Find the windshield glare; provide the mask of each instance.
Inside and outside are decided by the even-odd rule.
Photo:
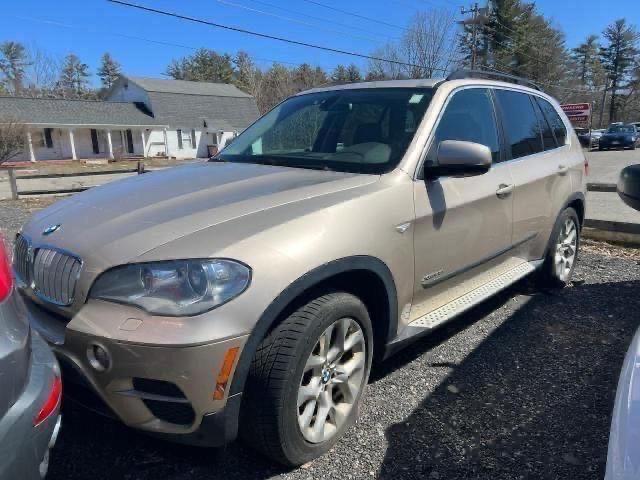
[[[613,126],[608,129],[608,133],[631,133],[631,134],[636,132],[634,126]]]
[[[365,173],[379,174],[391,171],[400,161],[412,140],[432,97],[432,90],[424,88],[370,88],[338,90],[307,94],[290,98],[273,109],[244,132],[219,154],[219,158],[225,161],[253,163]]]

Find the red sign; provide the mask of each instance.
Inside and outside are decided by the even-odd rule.
[[[582,103],[578,104],[569,104],[561,105],[561,107],[567,116],[572,120],[576,117],[586,117],[588,118],[591,114],[591,105],[588,103]]]

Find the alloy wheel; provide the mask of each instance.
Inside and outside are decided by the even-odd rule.
[[[578,230],[574,219],[568,218],[560,230],[556,246],[555,259],[555,268],[557,276],[561,281],[566,282],[569,280],[576,258],[578,237]]]
[[[342,318],[330,325],[317,340],[313,350],[306,361],[298,392],[297,401],[298,424],[305,440],[312,443],[320,443],[332,438],[346,421],[359,396],[366,368],[366,345],[363,330],[355,320],[350,318]]]

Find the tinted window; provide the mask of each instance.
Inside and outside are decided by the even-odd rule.
[[[547,101],[538,97],[536,99],[542,110],[547,120],[551,126],[554,132],[558,145],[562,146],[566,144],[567,132],[565,125],[555,108]]]
[[[548,150],[555,149],[557,146],[555,138],[552,130],[550,126],[545,117],[544,117],[540,108],[534,97],[531,97],[531,99],[534,104],[534,109],[538,118],[539,125],[541,126],[542,137],[543,139],[544,151]]]
[[[447,140],[457,140],[477,143],[487,146],[491,150],[494,163],[500,160],[499,155],[500,149],[493,105],[489,91],[485,89],[467,89],[456,92],[447,105],[435,133],[435,137],[426,160],[430,164],[435,164],[437,159],[437,150],[440,142]]]
[[[495,92],[501,107],[503,118],[503,122],[508,145],[511,147],[511,158],[518,158],[537,153],[543,151],[542,138],[540,126],[531,101],[528,94],[513,91],[497,89]]]

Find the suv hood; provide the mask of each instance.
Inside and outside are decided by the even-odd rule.
[[[22,232],[36,244],[47,244],[70,251],[89,261],[85,266],[91,270],[99,270],[118,264],[126,263],[159,246],[209,227],[275,207],[376,182],[378,176],[251,164],[200,162],[183,166],[137,176],[92,189],[59,202],[35,215]],[[48,236],[43,235],[45,228],[59,224],[60,228]]]

